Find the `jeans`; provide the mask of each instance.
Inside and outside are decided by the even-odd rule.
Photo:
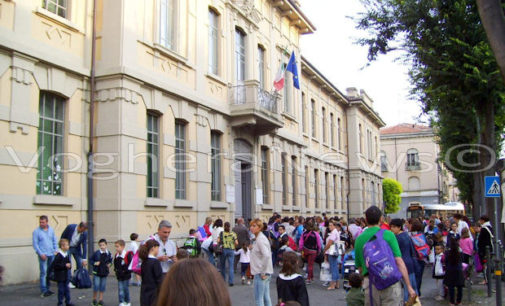
[[[123,281],[118,281],[118,291],[119,303],[130,303],[129,288],[129,280],[121,280]]]
[[[208,260],[211,265],[215,266],[215,262],[214,255],[213,253],[206,249],[202,248],[202,249],[205,253],[207,256]]]
[[[271,275],[267,275],[267,278],[264,280],[262,279],[260,274],[256,274],[255,276],[254,274],[254,294],[256,306],[272,306],[271,300],[270,297],[270,290],[269,286],[270,286]]]
[[[68,288],[69,281],[67,280],[68,281],[58,282],[58,305],[62,305],[63,303],[63,298],[65,298],[65,301],[67,305],[71,303],[70,293],[69,286]]]
[[[242,277],[246,276],[247,269],[249,268],[250,263],[241,263],[241,275]]]
[[[307,279],[309,280],[313,280],[314,276],[313,275],[313,268],[317,254],[317,251],[315,250],[304,249],[303,251],[305,256],[307,260],[307,267],[308,275]]]
[[[425,266],[425,262],[421,260],[417,260],[416,264],[415,265],[415,273],[416,283],[417,287],[418,295],[421,296],[421,291],[422,279]]]
[[[229,275],[228,282],[229,284],[233,284],[234,272],[234,266],[233,268],[234,263],[234,259],[235,253],[234,255],[234,250],[230,249],[223,249],[223,252],[220,257],[221,270],[221,274],[226,282],[226,261],[228,261],[229,265]]]
[[[76,262],[76,268],[79,269],[82,267],[82,260],[81,256],[79,252],[79,248],[75,247],[70,247],[68,253],[69,251],[69,256],[72,255],[73,255],[74,259]]]
[[[463,290],[462,286],[448,286],[449,298],[449,302],[452,304],[457,304],[461,303],[462,297],[462,292]],[[457,296],[456,301],[454,300],[455,296],[455,290],[457,287]]]
[[[94,275],[93,280],[93,291],[96,292],[105,292],[106,288],[106,283],[107,277],[102,277]]]
[[[47,258],[44,262],[39,255],[38,259],[39,259],[40,280],[40,289],[41,293],[44,293],[48,291],[50,287],[50,282],[48,279],[48,271],[49,267],[54,259],[54,256],[47,256]]]
[[[334,282],[339,280],[339,273],[338,264],[339,266],[338,256],[330,255],[328,255],[328,258],[330,266],[330,270],[332,277],[331,281],[332,280]]]
[[[409,273],[409,280],[412,287],[416,293],[416,294],[420,294],[418,292],[415,273],[411,273],[410,275]],[[409,297],[408,290],[406,285],[402,279],[403,288],[404,294],[404,301],[407,301]]]

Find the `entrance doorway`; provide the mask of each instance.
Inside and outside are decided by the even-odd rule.
[[[253,211],[252,208],[252,175],[253,171],[252,162],[252,146],[247,142],[237,138],[234,142],[235,160],[234,164],[235,184],[235,218],[243,217],[246,221],[252,218]]]

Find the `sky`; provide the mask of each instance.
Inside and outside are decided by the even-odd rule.
[[[408,78],[408,67],[395,59],[399,54],[382,55],[367,67],[367,48],[354,44],[355,39],[365,35],[365,33],[355,28],[356,23],[346,16],[355,16],[364,10],[359,0],[301,0],[301,9],[317,29],[313,34],[302,35],[301,44],[302,55],[332,82],[343,94],[349,86],[364,90],[374,101],[374,108],[389,127],[401,123],[425,123],[419,117],[421,110],[417,101],[410,100],[408,96],[410,86]]]

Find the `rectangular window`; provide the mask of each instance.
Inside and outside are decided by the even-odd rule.
[[[340,178],[340,182],[341,200],[341,208],[343,211],[346,206],[345,211],[347,211],[346,199],[344,187],[344,178],[342,175]]]
[[[327,139],[326,126],[327,125],[326,118],[326,110],[323,106],[322,111],[322,129],[323,143],[327,143]]]
[[[372,181],[370,186],[371,188],[371,195],[372,205],[376,205],[375,187],[375,185],[373,181]]]
[[[41,93],[39,104],[39,119],[38,142],[38,147],[42,150],[39,156],[38,164],[36,188],[37,194],[58,195],[62,195],[63,183],[63,156],[64,124],[64,99],[49,93]]]
[[[215,75],[218,75],[218,27],[219,17],[217,13],[213,10],[209,8],[209,72]]]
[[[186,199],[186,156],[185,158],[186,147],[185,123],[176,120],[175,127],[175,167],[176,171],[175,194],[175,199]]]
[[[43,0],[42,5],[43,8],[61,17],[66,18],[67,18],[68,1],[66,0]]]
[[[329,176],[328,172],[325,172],[325,209],[329,209]]]
[[[310,178],[309,167],[307,166],[305,166],[305,207],[308,208],[309,206],[310,196],[309,198],[310,192]]]
[[[297,206],[298,187],[297,182],[297,161],[296,156],[292,156],[291,160],[291,164],[292,168],[291,174],[292,194],[293,198],[292,203],[293,201],[293,206]]]
[[[281,161],[282,187],[282,205],[287,205],[287,176],[286,153],[282,153],[281,156]]]
[[[334,209],[339,211],[340,213],[341,209],[338,205],[338,192],[337,179],[337,175],[333,175],[333,185],[334,203]]]
[[[217,132],[211,132],[211,199],[214,201],[221,201],[221,160],[220,153],[221,139],[221,135]]]
[[[362,179],[362,185],[361,183],[362,191],[362,206],[363,212],[367,206],[366,203],[366,190],[365,179]]]
[[[260,84],[260,88],[264,89],[265,87],[265,71],[264,67],[265,63],[265,50],[260,46],[258,46],[258,76]]]
[[[307,132],[306,129],[307,129],[306,124],[306,97],[304,92],[302,92],[302,130],[305,134]]]
[[[263,194],[263,204],[268,204],[269,189],[268,178],[268,168],[269,170],[268,163],[268,155],[269,151],[267,147],[262,147],[261,150],[261,175]]]
[[[159,196],[159,129],[159,118],[152,114],[147,114],[147,197],[158,198]]]
[[[338,128],[337,132],[338,142],[338,149],[341,150],[342,146],[341,135],[342,131],[341,130],[341,120],[339,117],[337,121]]]
[[[316,111],[315,106],[316,108],[315,102],[312,98],[311,103],[311,108],[312,116],[311,120],[312,136],[313,137],[315,138],[316,136]]]
[[[363,153],[363,141],[362,128],[361,124],[359,124],[359,153]]]
[[[335,136],[334,129],[334,117],[333,113],[330,113],[330,144],[332,148],[334,145],[334,140]]]
[[[315,200],[315,207],[316,209],[319,208],[319,179],[318,170],[316,169],[314,169],[314,178]]]
[[[235,31],[235,54],[236,76],[236,80],[239,81],[245,81],[245,34],[237,28]]]
[[[160,45],[173,50],[175,49],[175,34],[174,36],[175,30],[175,0],[160,0]]]

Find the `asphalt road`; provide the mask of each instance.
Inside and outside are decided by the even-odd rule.
[[[45,298],[40,298],[39,293],[38,282],[20,285],[0,287],[0,306],[7,306],[36,305],[57,305],[57,299],[55,295]],[[343,289],[328,291],[322,286],[321,282],[317,281],[308,286],[308,291],[311,305],[345,305],[345,292]],[[252,285],[240,285],[240,275],[235,274],[235,285],[232,287],[228,287],[233,305],[239,306],[254,305],[254,295]],[[423,295],[421,299],[422,305],[448,305],[447,301],[438,302],[433,299],[436,292],[435,283],[431,277],[431,267],[427,267],[424,274],[422,291]],[[481,285],[475,285],[473,288],[473,303],[468,303],[466,299],[467,290],[465,288],[463,303],[465,305],[495,305],[494,301],[494,297],[489,299],[485,297],[485,287]],[[92,289],[71,289],[72,302],[76,305],[91,305],[92,297]],[[105,305],[118,305],[117,288],[117,280],[111,275],[107,281],[107,290],[105,294],[104,301]],[[139,305],[139,287],[130,287],[130,292],[132,305]],[[277,298],[275,283],[275,274],[270,285],[271,297],[274,306]],[[319,275],[319,269],[316,264],[315,271],[315,275]],[[51,289],[56,292],[55,285]],[[477,278],[474,283],[478,282]]]

